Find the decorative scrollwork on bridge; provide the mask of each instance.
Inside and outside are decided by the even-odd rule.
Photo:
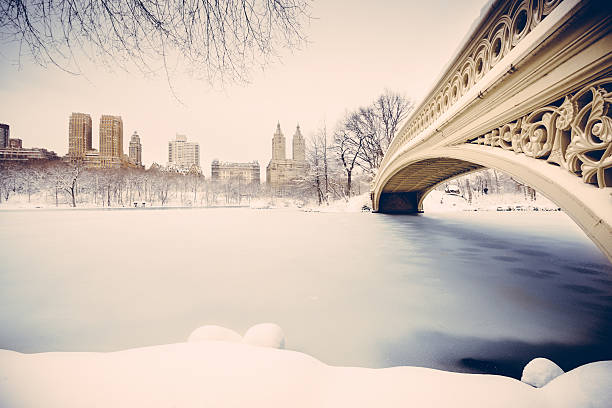
[[[581,177],[585,183],[597,184],[600,188],[612,187],[612,120],[610,116],[612,100],[612,76],[592,83],[575,93],[567,96],[550,105],[539,109],[512,122],[495,129],[467,142],[498,147],[539,159],[544,159],[551,163],[556,164]]]
[[[466,49],[451,66],[430,96],[418,109],[409,122],[401,131],[391,147],[392,151],[417,135],[429,126],[443,114],[493,67],[548,15],[557,7],[561,0],[515,0],[500,3],[500,9],[495,19],[489,22],[479,30],[477,35],[469,44]]]

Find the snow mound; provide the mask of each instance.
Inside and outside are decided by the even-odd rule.
[[[545,358],[535,358],[526,365],[523,370],[521,381],[535,387],[540,388],[549,383],[550,381],[565,373],[557,364]]]
[[[220,326],[212,325],[206,325],[198,328],[193,331],[190,335],[187,341],[190,342],[194,342],[212,340],[221,341],[238,342],[242,342],[242,336],[230,329],[225,328]]]
[[[262,323],[253,326],[246,332],[243,339],[244,343],[251,345],[263,347],[267,347],[281,349],[285,348],[285,336],[283,330],[277,325],[273,323]]]
[[[556,378],[541,389],[544,394],[545,404],[547,406],[558,408],[574,408],[578,407],[591,408],[608,408],[612,407],[612,361],[601,361],[584,365],[576,368]]]

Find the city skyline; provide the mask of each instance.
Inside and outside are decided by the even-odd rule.
[[[217,156],[241,162],[256,160],[266,164],[270,158],[268,144],[277,122],[288,129],[300,124],[306,139],[325,123],[330,132],[346,111],[369,103],[386,88],[401,92],[417,100],[424,95],[479,13],[484,0],[452,4],[436,1],[423,5],[412,5],[394,2],[383,8],[372,10],[367,5],[345,1],[313,4],[312,13],[314,18],[307,30],[309,44],[292,52],[281,50],[280,57],[263,71],[254,69],[248,83],[212,88],[205,82],[191,79],[182,72],[173,72],[170,89],[165,75],[143,77],[140,73],[108,72],[108,67],[100,67],[82,60],[83,75],[73,76],[51,66],[43,69],[24,57],[20,65],[16,63],[16,49],[3,48],[0,66],[0,96],[6,103],[0,121],[11,124],[13,136],[28,141],[29,145],[46,147],[64,156],[67,152],[65,137],[68,131],[65,116],[71,112],[90,112],[93,123],[98,123],[102,112],[122,116],[126,136],[136,131],[145,139],[144,164],[166,163],[168,142],[176,133],[185,134],[203,147],[201,162],[205,167]],[[40,112],[40,120],[32,121],[23,106],[32,106]],[[339,22],[343,24],[343,30],[336,30]],[[429,29],[435,20],[437,30]],[[422,33],[427,33],[428,40],[424,42]]]

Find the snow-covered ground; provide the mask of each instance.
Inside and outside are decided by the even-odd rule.
[[[475,195],[470,203],[463,197],[458,195],[445,193],[439,190],[434,190],[428,194],[424,202],[424,211],[429,212],[468,211],[501,211],[521,209],[528,211],[533,210],[556,210],[558,206],[538,193],[535,201],[526,198],[523,193],[517,192],[483,195]],[[318,205],[314,202],[307,203],[302,200],[290,198],[255,198],[251,200],[245,200],[240,205],[236,204],[228,207],[249,207],[255,209],[291,209],[320,212],[359,212],[372,206],[369,192],[347,198],[334,200],[327,204]],[[0,209],[64,209],[71,208],[65,197],[62,195],[57,207],[54,201],[44,194],[37,193],[28,198],[26,194],[13,194],[9,200],[0,202]],[[178,199],[168,201],[163,207],[158,203],[145,203],[145,208],[171,208],[184,207]],[[77,208],[106,208],[89,202],[78,203]],[[114,202],[111,208],[132,208],[133,204],[119,207]],[[142,209],[142,201],[137,205]],[[219,203],[216,207],[226,207]]]
[[[448,194],[438,190],[433,190],[425,199],[423,204],[425,212],[465,211],[543,211],[557,210],[558,206],[538,193],[535,200],[527,199],[523,193],[512,193],[481,195],[473,198],[471,204],[462,196],[452,194]]]
[[[530,199],[522,192],[507,192],[483,195],[474,194],[470,203],[464,196],[456,194],[450,194],[440,190],[433,190],[426,197],[423,204],[424,212],[430,213],[468,211],[556,211],[558,206],[539,193],[535,193],[535,199]],[[327,204],[318,205],[314,201],[306,204],[298,200],[277,198],[273,200],[265,199],[252,200],[250,208],[280,209],[299,209],[310,212],[355,212],[366,211],[373,206],[368,192],[345,199],[336,199]]]
[[[503,376],[452,373],[420,367],[398,367],[379,369],[329,366],[303,353],[249,344],[247,332],[242,343],[238,335],[227,329],[214,327],[199,338],[192,336],[189,342],[148,347],[109,353],[54,353],[24,354],[0,349],[0,406],[13,408],[128,407],[366,407],[458,407],[609,408],[612,404],[612,361],[590,363],[558,376],[540,388]],[[257,342],[278,347],[278,329],[269,324],[257,329]]]

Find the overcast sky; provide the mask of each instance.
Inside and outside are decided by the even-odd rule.
[[[271,156],[271,140],[278,120],[288,141],[287,154],[291,152],[290,141],[298,121],[304,135],[308,136],[325,122],[331,130],[346,111],[369,103],[386,88],[404,93],[417,102],[425,95],[485,4],[485,0],[445,1],[441,0],[417,1],[393,0],[376,2],[361,0],[320,0],[314,2],[312,12],[314,18],[305,30],[310,43],[301,49],[282,53],[281,58],[263,71],[252,72],[250,84],[226,86],[222,89],[212,89],[208,83],[177,74],[172,79],[181,104],[172,96],[165,75],[145,79],[137,70],[129,74],[87,65],[82,76],[73,76],[53,67],[43,68],[24,58],[19,67],[13,58],[14,50],[3,44],[0,56],[0,123],[10,124],[12,137],[21,138],[25,147],[44,147],[64,156],[68,148],[68,118],[72,112],[84,112],[92,115],[93,127],[92,136],[94,148],[99,148],[98,127],[101,114],[121,115],[124,123],[124,149],[126,153],[131,133],[138,130],[143,146],[143,160],[147,168],[152,162],[167,163],[167,142],[179,133],[200,144],[201,163],[206,175],[210,175],[210,161],[215,158],[225,161],[259,161],[265,178],[264,170]]]

